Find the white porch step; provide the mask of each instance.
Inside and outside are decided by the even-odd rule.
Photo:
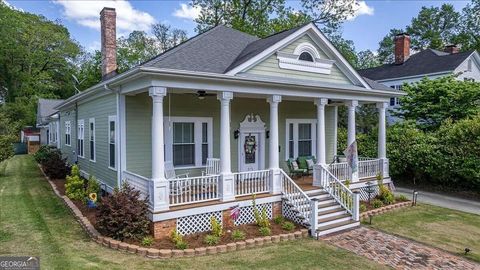
[[[318,212],[318,218],[322,219],[325,218],[333,217],[338,216],[349,213],[344,209],[339,206],[338,208],[327,210],[323,210]]]
[[[324,226],[332,225],[340,223],[351,220],[352,219],[351,215],[347,214],[342,214],[340,215],[322,218],[319,217],[318,220],[319,227]]]
[[[319,226],[316,231],[317,232],[317,236],[323,236],[337,232],[349,229],[356,227],[360,225],[360,221],[354,221],[350,219],[350,220],[345,221],[340,223],[323,226]]]

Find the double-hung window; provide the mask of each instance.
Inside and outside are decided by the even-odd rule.
[[[91,161],[95,162],[96,158],[96,147],[95,142],[96,138],[95,131],[95,120],[94,118],[90,118],[89,121],[89,147],[90,161]]]
[[[196,117],[170,117],[165,119],[166,161],[171,161],[175,167],[200,167],[206,164],[206,159],[212,156],[213,149],[212,140],[212,118]]]
[[[65,121],[65,145],[70,146],[71,146],[71,122],[69,121]]]
[[[109,145],[109,167],[112,169],[116,169],[116,116],[109,116],[108,123],[109,135],[108,139]]]
[[[83,158],[84,156],[84,120],[82,119],[83,120],[78,120],[77,144],[77,154],[78,156]]]
[[[286,152],[286,158],[296,158],[300,156],[308,156],[315,155],[315,151],[316,143],[315,139],[316,137],[316,119],[286,119],[286,143],[287,147]]]

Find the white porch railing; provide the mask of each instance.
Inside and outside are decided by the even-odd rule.
[[[284,199],[286,199],[288,204],[296,211],[298,212],[300,218],[304,220],[306,224],[313,225],[315,224],[311,224],[312,210],[312,202],[309,196],[305,193],[303,191],[282,169],[281,174],[282,192]]]
[[[359,161],[359,164],[358,169],[359,173],[358,174],[360,179],[362,178],[366,178],[375,177],[379,174],[381,174],[383,169],[383,163],[381,159],[373,159],[369,160]]]
[[[234,173],[235,187],[235,195],[238,196],[250,195],[254,194],[267,193],[270,191],[270,170],[261,170],[259,171],[254,171],[240,172]]]
[[[320,184],[323,189],[330,194],[332,198],[336,200],[348,213],[350,213],[355,221],[359,221],[359,195],[353,192],[348,188],[337,178],[329,171],[329,169],[323,166],[318,167],[320,174]]]
[[[383,170],[383,161],[380,159],[361,157],[359,157],[358,168],[358,175],[359,179],[366,178],[376,177],[378,174],[382,174]],[[339,181],[344,181],[350,178],[350,170],[348,165],[345,161],[341,163],[333,163],[327,166],[329,170]]]
[[[149,183],[151,180],[147,178],[137,174],[127,171],[123,171],[123,181],[124,181],[128,182],[131,186],[140,191],[142,195],[142,199],[149,195]]]
[[[170,189],[170,205],[172,206],[179,205],[202,202],[219,199],[219,195],[218,188],[220,175],[211,175],[209,176],[201,176],[195,177],[181,178],[169,179]]]

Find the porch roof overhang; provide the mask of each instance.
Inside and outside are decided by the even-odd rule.
[[[406,92],[390,90],[367,89],[359,86],[343,84],[337,84],[319,81],[312,81],[293,79],[288,78],[238,75],[231,75],[212,73],[149,67],[140,66],[98,84],[76,95],[69,98],[55,108],[59,110],[71,107],[76,103],[101,93],[105,94],[110,93],[133,94],[143,92],[152,86],[172,88],[213,91],[228,91],[245,94],[272,95],[272,94],[295,98],[321,98],[355,100],[370,102],[385,102],[392,97],[405,96]]]

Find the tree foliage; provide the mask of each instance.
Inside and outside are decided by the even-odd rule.
[[[404,85],[403,90],[407,92],[407,96],[401,98],[402,106],[402,110],[396,113],[399,116],[408,120],[417,121],[419,126],[424,129],[436,129],[447,119],[454,121],[462,119],[475,114],[480,111],[480,83],[465,81],[457,81],[454,76],[450,76],[432,80],[426,78],[416,84]]]

